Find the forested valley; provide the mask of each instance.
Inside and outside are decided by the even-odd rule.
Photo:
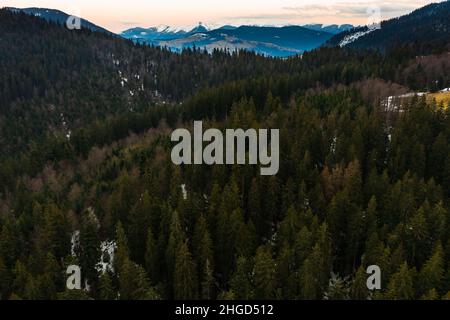
[[[108,35],[84,30],[72,31],[27,15],[0,10],[0,299],[403,299],[450,299],[450,107],[415,95],[396,110],[386,110],[381,102],[388,97],[414,91],[437,91],[450,86],[449,44],[406,43],[395,45],[385,52],[325,47],[288,59],[268,58],[244,51],[207,53],[198,48],[178,54],[161,48],[140,45]],[[276,176],[260,176],[258,165],[175,166],[170,159],[172,129],[192,126],[194,120],[203,120],[204,126],[214,128],[280,128],[280,170]],[[82,267],[83,290],[66,290],[66,267],[73,264]],[[368,291],[366,266],[379,265],[382,271],[382,290]]]

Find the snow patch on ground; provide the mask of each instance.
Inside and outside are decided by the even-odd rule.
[[[335,154],[336,150],[337,140],[337,136],[334,136],[332,141],[330,145],[330,149],[331,153]]]
[[[60,113],[60,115],[62,126],[66,134],[65,135],[69,141],[72,133],[70,129],[68,127],[67,122],[63,113]]]
[[[411,98],[415,96],[422,97],[422,96],[426,96],[428,94],[425,92],[411,92],[413,93],[408,93],[400,95],[394,96],[389,96],[382,101],[382,105],[384,108],[385,112],[390,112],[394,111],[403,112],[401,100],[407,98]]]
[[[101,256],[100,261],[97,265],[96,269],[100,272],[104,273],[110,271],[108,272],[113,272],[114,270],[113,266],[114,256],[115,250],[117,249],[117,245],[115,241],[103,241],[100,246],[101,252]]]
[[[349,44],[352,43],[361,37],[366,35],[378,29],[373,28],[365,31],[362,31],[351,34],[344,37],[344,38],[339,44],[340,47],[344,47]]]
[[[181,186],[180,186],[182,190],[183,198],[185,200],[187,199],[187,195],[186,184],[181,184]]]

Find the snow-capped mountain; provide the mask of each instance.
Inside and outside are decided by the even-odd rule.
[[[165,25],[160,25],[152,27],[147,28],[143,28],[139,27],[133,28],[123,31],[120,35],[128,39],[137,40],[144,42],[150,43],[154,43],[156,41],[161,41],[177,39],[186,37],[198,33],[207,32],[210,30],[202,24],[198,24],[198,25],[190,27],[173,27]]]
[[[303,25],[303,27],[313,30],[327,32],[333,34],[338,34],[342,32],[350,30],[354,28],[354,26],[350,24],[337,25],[335,24],[330,25],[316,24],[306,24],[308,25]]]
[[[305,51],[317,48],[322,45],[335,35],[352,28],[352,25],[333,25],[311,24],[303,26],[240,26],[224,25],[220,27],[210,27],[200,23],[194,26],[186,27],[173,27],[166,25],[158,25],[147,28],[137,27],[123,31],[120,36],[137,42],[167,47],[174,51],[178,51],[192,47],[203,48],[209,51],[216,49],[238,50],[242,49],[252,51],[269,56],[285,57],[301,54]],[[49,21],[65,24],[70,15],[58,10],[43,8],[8,8],[9,10],[33,15]],[[112,34],[111,32],[86,20],[81,19],[81,27],[89,30]]]
[[[139,42],[168,47],[175,51],[180,51],[185,48],[193,47],[204,48],[209,51],[216,49],[227,49],[231,50],[242,49],[253,51],[264,55],[273,56],[284,57],[301,54],[305,51],[316,48],[323,44],[335,34],[335,33],[324,31],[327,27],[319,25],[309,28],[298,26],[270,27],[264,26],[243,26],[237,27],[226,25],[216,29],[209,29],[205,26],[201,24],[189,30],[190,31],[182,30],[173,31],[170,27],[162,28],[155,27],[147,28],[135,28],[127,30],[121,33],[121,36]],[[329,30],[335,32],[341,26],[333,26]]]

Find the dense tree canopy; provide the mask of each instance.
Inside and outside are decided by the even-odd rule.
[[[22,36],[15,41],[0,42],[0,61],[0,124],[2,152],[0,170],[0,299],[200,299],[442,299],[450,297],[450,110],[424,98],[413,97],[396,110],[385,111],[380,100],[408,89],[432,90],[430,78],[442,73],[442,86],[449,86],[449,74],[428,66],[441,60],[444,53],[417,59],[413,47],[398,47],[388,53],[356,52],[327,47],[287,60],[270,59],[244,52],[207,54],[196,49],[175,55],[163,49],[139,46],[109,36],[83,31],[73,33],[37,19],[0,10],[0,37]],[[280,130],[280,172],[275,176],[261,176],[256,165],[175,166],[170,159],[170,132],[177,127],[191,128],[194,120],[203,119],[204,127],[225,128],[276,128]],[[81,265],[84,290],[68,291],[65,287],[65,269],[72,264]],[[382,270],[382,290],[370,292],[366,286],[366,267],[375,264]],[[71,133],[69,137],[48,129],[59,123],[62,111]],[[419,65],[425,70],[423,79],[415,76]],[[143,84],[143,92],[134,91]]]

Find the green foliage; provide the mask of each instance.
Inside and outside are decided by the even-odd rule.
[[[197,281],[196,269],[195,264],[190,253],[186,242],[180,245],[180,246],[175,259],[174,280],[174,298],[178,300],[190,300],[198,298]]]
[[[417,97],[402,106],[402,112],[385,112],[379,102],[391,93],[388,80],[426,90],[432,77],[438,55],[420,59],[427,77],[418,78],[414,48],[398,48],[383,55],[375,52],[350,52],[335,48],[324,48],[287,60],[267,59],[254,54],[215,52],[211,55],[192,49],[177,55],[164,49],[142,46],[97,33],[70,32],[41,20],[0,10],[0,33],[7,38],[0,47],[0,182],[0,299],[277,299],[448,299],[449,283],[450,110],[439,110]],[[275,177],[260,176],[258,166],[174,166],[170,160],[170,132],[176,127],[188,127],[201,118],[205,127],[280,128],[280,171]],[[77,263],[91,288],[69,291],[65,289],[65,267]],[[116,246],[111,269],[105,273],[97,268],[101,254],[100,245],[103,241],[115,241]],[[375,264],[381,267],[382,289],[374,293],[367,290],[365,267]],[[61,112],[73,133],[69,139],[64,135],[60,117]],[[71,234],[79,230],[80,245],[71,253]],[[130,81],[122,88],[118,71]],[[442,78],[442,86],[450,86],[448,76]],[[136,91],[132,99],[128,90]]]

